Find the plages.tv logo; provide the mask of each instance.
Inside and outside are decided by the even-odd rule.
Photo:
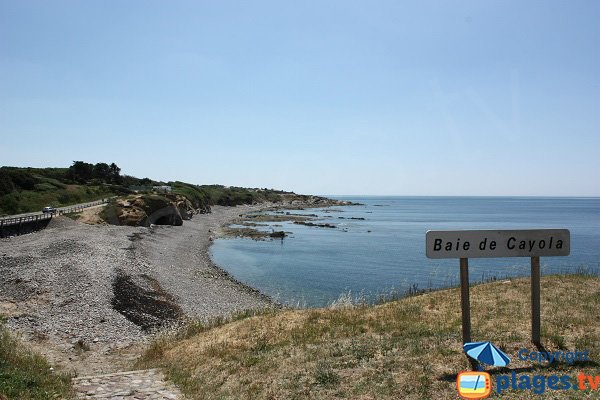
[[[458,392],[461,397],[465,399],[482,399],[488,397],[491,393],[491,380],[490,375],[486,372],[472,372],[468,371],[459,373],[456,383]]]
[[[480,367],[478,371],[466,371],[458,374],[456,384],[459,395],[464,399],[481,399],[489,397],[492,390],[492,386],[490,374],[486,372]],[[497,347],[487,340],[483,342],[475,342],[465,343],[462,348],[469,357],[481,363],[501,367],[506,367],[511,361],[509,357]]]
[[[458,374],[456,381],[456,387],[461,399],[482,399],[490,396],[493,388],[498,395],[502,395],[506,390],[521,391],[529,391],[536,395],[542,395],[548,390],[566,393],[566,391],[593,391],[600,390],[600,375],[588,375],[581,372],[577,375],[561,374],[541,374],[533,375],[523,374],[519,375],[514,369],[507,374],[496,374],[496,381],[493,386],[489,373],[484,372],[481,363],[499,367],[507,367],[511,360],[508,356],[490,342],[464,343],[463,347],[466,354],[471,358],[477,361],[476,365],[477,371],[465,371]],[[519,359],[526,361],[534,361],[551,365],[556,362],[565,362],[570,365],[576,362],[589,362],[589,350],[561,351],[549,352],[545,351],[533,352],[522,348],[518,352]]]

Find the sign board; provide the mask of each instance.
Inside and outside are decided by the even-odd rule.
[[[570,233],[568,229],[540,229],[536,230],[469,230],[447,231],[426,231],[426,254],[428,258],[436,259],[453,258],[481,258],[504,257],[530,257],[553,256],[568,256],[570,252]]]
[[[426,236],[426,254],[428,258],[438,259],[451,258],[460,258],[460,266],[462,329],[463,343],[471,342],[471,331],[469,289],[468,258],[514,257],[531,257],[531,280],[532,342],[542,349],[541,341],[540,258],[542,256],[568,256],[570,252],[570,232],[566,229],[539,229],[537,230],[479,230],[445,231],[427,231]]]

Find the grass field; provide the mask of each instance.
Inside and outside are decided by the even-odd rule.
[[[10,334],[6,328],[0,323],[0,399],[36,400],[67,399],[72,398],[71,379],[70,375],[53,371],[47,361],[39,355],[32,352],[23,344]]]
[[[191,399],[317,399],[340,398],[367,399],[457,399],[455,381],[457,373],[470,368],[462,351],[459,289],[455,288],[410,297],[376,306],[363,305],[333,309],[277,310],[237,316],[231,322],[217,321],[205,326],[196,321],[180,332],[162,337],[153,342],[136,367],[163,367],[167,374]],[[600,375],[600,344],[600,278],[586,275],[542,277],[542,340],[548,351],[589,349],[592,362],[573,365],[561,363],[551,366],[518,360],[517,351],[522,348],[536,350],[530,342],[530,284],[527,278],[473,286],[471,292],[473,340],[489,340],[504,350],[513,360],[506,369],[488,368],[493,378],[516,371],[519,375],[576,375],[581,372],[591,375]],[[507,390],[500,396],[509,399],[540,398],[532,390]],[[556,398],[590,398],[590,391],[547,391]],[[494,391],[491,398],[500,398]]]

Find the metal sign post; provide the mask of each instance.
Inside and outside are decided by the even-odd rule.
[[[462,326],[462,330],[463,344],[466,343],[471,342],[471,329],[470,308],[469,287],[468,258],[460,258],[460,271],[461,293]]]
[[[540,256],[568,256],[570,252],[570,231],[565,229],[543,229],[539,230],[475,230],[453,231],[428,231],[426,235],[426,257],[435,259],[456,258],[460,259],[462,329],[463,344],[471,341],[471,326],[469,288],[468,258],[523,257],[531,257],[531,340],[537,346],[541,346],[541,340]]]
[[[538,256],[531,257],[531,303],[532,333],[532,342],[537,346],[541,346],[541,340],[540,336],[541,328],[541,316],[540,283],[540,260]]]

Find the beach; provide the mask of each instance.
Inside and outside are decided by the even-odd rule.
[[[235,220],[240,214],[267,208],[270,204],[231,207],[213,206],[212,213],[196,215],[182,226],[131,227],[106,225],[88,225],[63,217],[54,218],[46,230],[0,240],[0,314],[5,315],[7,326],[16,332],[35,349],[47,357],[51,363],[80,376],[118,371],[129,368],[146,342],[157,332],[179,324],[189,318],[204,320],[228,316],[238,311],[277,306],[270,298],[239,282],[213,264],[209,255],[209,247],[220,228]]]

